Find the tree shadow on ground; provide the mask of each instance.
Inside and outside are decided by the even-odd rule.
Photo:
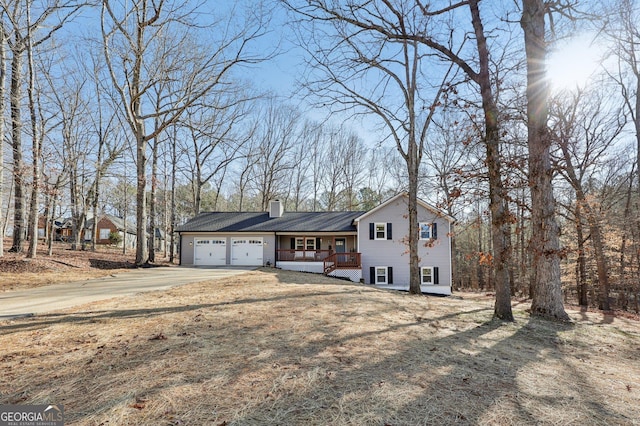
[[[489,321],[472,328],[433,339],[411,339],[403,350],[365,364],[337,356],[333,367],[317,384],[306,392],[273,399],[246,411],[242,417],[228,420],[234,424],[286,424],[303,423],[326,424],[379,424],[398,425],[465,424],[540,424],[542,412],[541,407],[559,411],[568,410],[577,399],[583,400],[582,406],[589,406],[589,413],[574,413],[579,418],[587,419],[594,423],[623,422],[632,420],[609,410],[602,402],[602,395],[585,385],[586,379],[571,372],[577,379],[567,392],[566,383],[550,389],[537,389],[521,383],[521,374],[534,375],[529,380],[535,381],[535,372],[527,370],[543,359],[554,360],[563,366],[558,333],[572,326],[532,318],[523,326],[516,326],[508,337],[495,340],[489,337],[490,345],[478,344],[488,336],[504,327],[514,327],[496,320]],[[341,337],[328,337],[323,341],[316,341],[303,353],[309,368],[313,366],[313,359],[332,346],[336,353],[352,339],[377,339],[372,334]],[[282,366],[285,354],[275,354],[269,361]],[[401,326],[408,329],[412,326],[429,327],[433,320]],[[392,328],[378,332],[379,338],[399,327]],[[522,348],[519,356],[513,357],[513,347]],[[397,394],[405,396],[397,400]]]
[[[588,378],[564,361],[562,333],[574,326],[532,318],[518,324],[507,324],[491,319],[492,308],[474,308],[432,317],[424,316],[414,303],[399,305],[399,299],[380,299],[379,294],[351,287],[338,291],[313,291],[251,297],[243,296],[228,301],[142,309],[112,310],[40,317],[0,328],[0,332],[36,329],[49,325],[126,319],[133,328],[137,320],[152,319],[160,333],[112,340],[106,345],[92,344],[69,368],[67,375],[59,373],[56,381],[87,395],[87,401],[67,401],[69,422],[95,423],[97,413],[105,418],[115,411],[124,412],[140,398],[151,402],[171,400],[171,408],[164,412],[166,424],[237,424],[241,425],[326,424],[426,425],[439,424],[538,424],[544,421],[542,407],[555,411],[566,411],[575,423],[632,423],[630,419],[604,405],[602,393],[589,386]],[[537,380],[536,365],[548,362],[568,370],[575,383],[550,384]],[[31,393],[44,394],[53,386],[48,376],[35,376]],[[153,374],[156,364],[160,369],[171,368],[172,373],[151,386],[142,381]],[[343,327],[358,320],[380,322],[376,330]],[[357,295],[357,305],[339,305],[333,297],[348,294]],[[127,394],[108,395],[102,389],[121,386],[123,382],[130,383]],[[312,323],[312,330],[303,333],[296,331],[296,317]],[[146,423],[134,416],[145,411],[137,408],[121,422]],[[399,320],[385,320],[387,314],[408,307]],[[108,373],[97,369],[94,359],[109,360]],[[577,399],[589,410],[585,414],[571,411]],[[17,389],[13,394],[4,394],[2,398],[25,398],[30,395]],[[189,368],[192,359],[204,359],[199,368]],[[328,304],[335,308],[328,313],[317,305]],[[131,382],[131,377],[141,377],[141,383]],[[266,303],[270,311],[257,310]],[[169,316],[193,311],[189,316]],[[260,315],[255,322],[242,321]]]
[[[68,313],[55,313],[32,315],[15,318],[4,322],[0,321],[0,333],[4,334],[14,332],[37,329],[55,325],[94,322],[102,320],[125,318],[131,319],[146,318],[163,315],[231,305],[249,305],[257,303],[267,303],[292,299],[303,299],[335,295],[331,292],[316,291],[297,294],[287,294],[270,297],[243,298],[234,300],[222,301],[218,303],[190,304],[152,308],[124,309],[118,309],[87,311],[76,311]],[[343,291],[339,294],[351,293],[355,295],[355,291]]]
[[[103,259],[95,258],[89,258],[90,267],[101,270],[126,269],[133,269],[138,267],[133,263],[125,261],[115,261]]]

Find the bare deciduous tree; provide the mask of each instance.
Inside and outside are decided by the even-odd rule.
[[[548,126],[548,102],[549,92],[545,66],[547,48],[545,19],[549,10],[545,0],[522,0],[522,9],[521,26],[524,32],[525,48],[527,64],[527,111],[529,183],[531,195],[532,227],[532,235],[530,246],[535,285],[532,297],[531,315],[546,317],[568,322],[569,317],[564,310],[561,285],[559,229],[555,216],[555,200],[552,183],[552,173],[550,157],[551,139]]]
[[[11,136],[13,155],[14,209],[14,225],[13,242],[10,251],[15,252],[22,252],[26,231],[26,197],[24,183],[26,171],[23,157],[22,134],[24,130],[22,116],[22,92],[25,81],[23,66],[25,54],[52,37],[67,21],[73,17],[82,4],[74,1],[50,0],[39,6],[38,15],[32,18],[30,14],[32,0],[3,0],[0,4],[4,20],[1,29],[4,33],[2,39],[6,41],[11,52],[11,73],[10,96],[11,122],[12,131]],[[27,19],[27,9],[30,13]]]
[[[254,53],[249,52],[250,44],[265,33],[263,26],[264,14],[255,7],[250,18],[234,27],[222,21],[206,26],[207,33],[196,31],[203,26],[191,4],[167,0],[134,0],[130,2],[119,2],[115,0],[102,0],[102,31],[104,52],[112,82],[122,98],[122,106],[136,144],[137,190],[137,234],[136,265],[142,265],[148,263],[146,190],[147,184],[147,144],[180,118],[186,110],[201,101],[210,92],[225,83],[231,70],[243,64],[256,63],[269,55],[264,52]],[[159,85],[164,85],[168,81],[173,82],[167,87],[172,92],[166,95],[167,102],[162,104],[161,109],[154,108],[153,90]],[[218,39],[207,37],[217,33]],[[202,41],[195,42],[199,34]]]
[[[429,34],[416,34],[411,37],[443,55],[460,68],[479,89],[484,117],[483,139],[486,155],[485,162],[488,170],[489,194],[492,223],[493,260],[492,264],[495,278],[496,301],[494,310],[496,317],[509,321],[513,321],[511,306],[511,278],[509,272],[511,265],[511,241],[510,214],[508,207],[506,191],[503,183],[500,147],[500,114],[497,101],[497,78],[492,78],[490,71],[491,57],[478,0],[470,0],[461,2],[444,9],[450,12],[466,3],[469,8],[476,45],[473,60],[477,54],[478,69],[474,71],[470,60],[466,60],[446,44],[438,41]],[[431,9],[427,5],[422,7],[424,15],[441,14],[441,11]]]
[[[609,295],[609,271],[603,238],[603,219],[601,211],[594,199],[594,194],[590,194],[588,182],[603,169],[603,165],[610,159],[609,155],[618,136],[627,123],[623,111],[610,103],[602,93],[592,89],[591,95],[579,91],[573,94],[572,98],[564,103],[558,102],[554,104],[552,110],[554,117],[553,135],[560,149],[560,164],[559,171],[575,191],[576,201],[576,226],[581,226],[583,210],[588,225],[596,263],[599,291],[599,308],[605,310],[610,310]],[[584,275],[584,247],[579,250],[579,265],[580,275]],[[584,281],[582,281],[579,290],[581,302],[585,301]],[[563,97],[568,98],[570,94],[564,92]],[[578,229],[579,240],[583,231]]]
[[[301,112],[291,106],[279,105],[274,98],[269,98],[260,115],[260,124],[257,131],[253,134],[256,159],[255,168],[253,175],[253,185],[260,201],[260,210],[268,211],[270,201],[284,194],[286,188],[290,183],[288,177],[289,173],[296,166],[291,160],[294,150],[295,144],[299,142],[297,138],[301,120]]]
[[[294,1],[282,0],[300,19],[301,29],[310,28],[310,33],[299,37],[311,57],[310,64],[323,75],[308,82],[307,87],[323,105],[328,105],[334,113],[364,114],[377,118],[403,158],[407,173],[409,235],[405,236],[409,251],[410,293],[421,294],[418,248],[417,196],[419,171],[428,129],[445,84],[432,86],[425,82],[434,82],[434,75],[425,75],[430,58],[423,50],[423,46],[410,37],[430,27],[425,21],[443,11],[435,11],[425,16],[422,6],[412,1],[376,4],[367,1],[342,4],[321,0],[298,4]],[[448,75],[445,66],[442,74],[437,74],[436,81],[446,80]]]
[[[4,19],[4,10],[0,10],[0,137],[0,206],[4,199],[4,142],[5,120],[6,100],[5,102],[6,90],[5,83],[6,85],[6,37]],[[4,238],[5,234],[4,227],[0,222],[0,257],[4,257]]]
[[[216,93],[209,97],[207,104],[214,106],[189,110],[188,117],[181,121],[182,126],[189,137],[183,141],[185,151],[191,154],[188,159],[192,176],[191,182],[193,189],[193,214],[197,215],[201,210],[203,189],[217,177],[218,189],[222,185],[227,166],[233,162],[241,156],[241,150],[250,138],[252,134],[251,127],[243,133],[240,127],[247,114],[249,97],[242,94],[240,90],[232,90],[227,88],[224,93]]]

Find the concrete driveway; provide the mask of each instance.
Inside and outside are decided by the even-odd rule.
[[[117,297],[128,296],[146,291],[163,290],[180,285],[221,278],[241,274],[256,268],[241,268],[237,267],[225,268],[220,267],[212,268],[159,267],[139,269],[102,278],[63,284],[57,284],[22,290],[0,292],[0,321],[17,317],[35,315],[71,307],[91,302]]]

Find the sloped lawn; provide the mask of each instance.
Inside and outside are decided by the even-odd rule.
[[[463,294],[453,298],[416,297],[313,275],[264,269],[228,279],[91,304],[65,312],[0,323],[0,404],[56,403],[64,405],[67,425],[395,425],[496,424],[625,425],[640,424],[640,324],[635,320],[592,313],[572,312],[573,326],[528,318],[525,304],[514,306],[518,322],[506,325],[492,319],[492,301],[488,297]]]

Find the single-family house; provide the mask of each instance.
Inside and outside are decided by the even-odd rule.
[[[53,227],[54,233],[54,240],[67,242],[72,238],[73,232],[73,219],[70,217],[66,218],[62,218],[54,219]]]
[[[125,223],[124,219],[108,214],[103,214],[98,220],[96,235],[96,244],[101,245],[106,245],[113,244],[109,237],[111,233],[119,233],[121,241],[118,245],[120,247],[125,243],[127,248],[135,248],[136,244],[136,228],[134,223],[130,222]],[[93,218],[91,218],[86,221],[85,228],[85,241],[92,241]]]
[[[407,290],[409,285],[408,220],[407,194],[398,194],[370,211],[328,212],[285,212],[280,201],[271,201],[269,212],[203,212],[177,228],[180,242],[180,265],[218,265],[273,266],[283,269],[319,273],[388,288]],[[451,228],[454,219],[419,199],[418,206],[420,281],[424,293],[451,295]]]
[[[55,218],[52,223],[53,239],[56,241],[67,241],[71,238],[72,232],[72,218]],[[48,226],[46,216],[40,215],[38,219],[38,239],[44,239],[47,234],[46,227]]]

